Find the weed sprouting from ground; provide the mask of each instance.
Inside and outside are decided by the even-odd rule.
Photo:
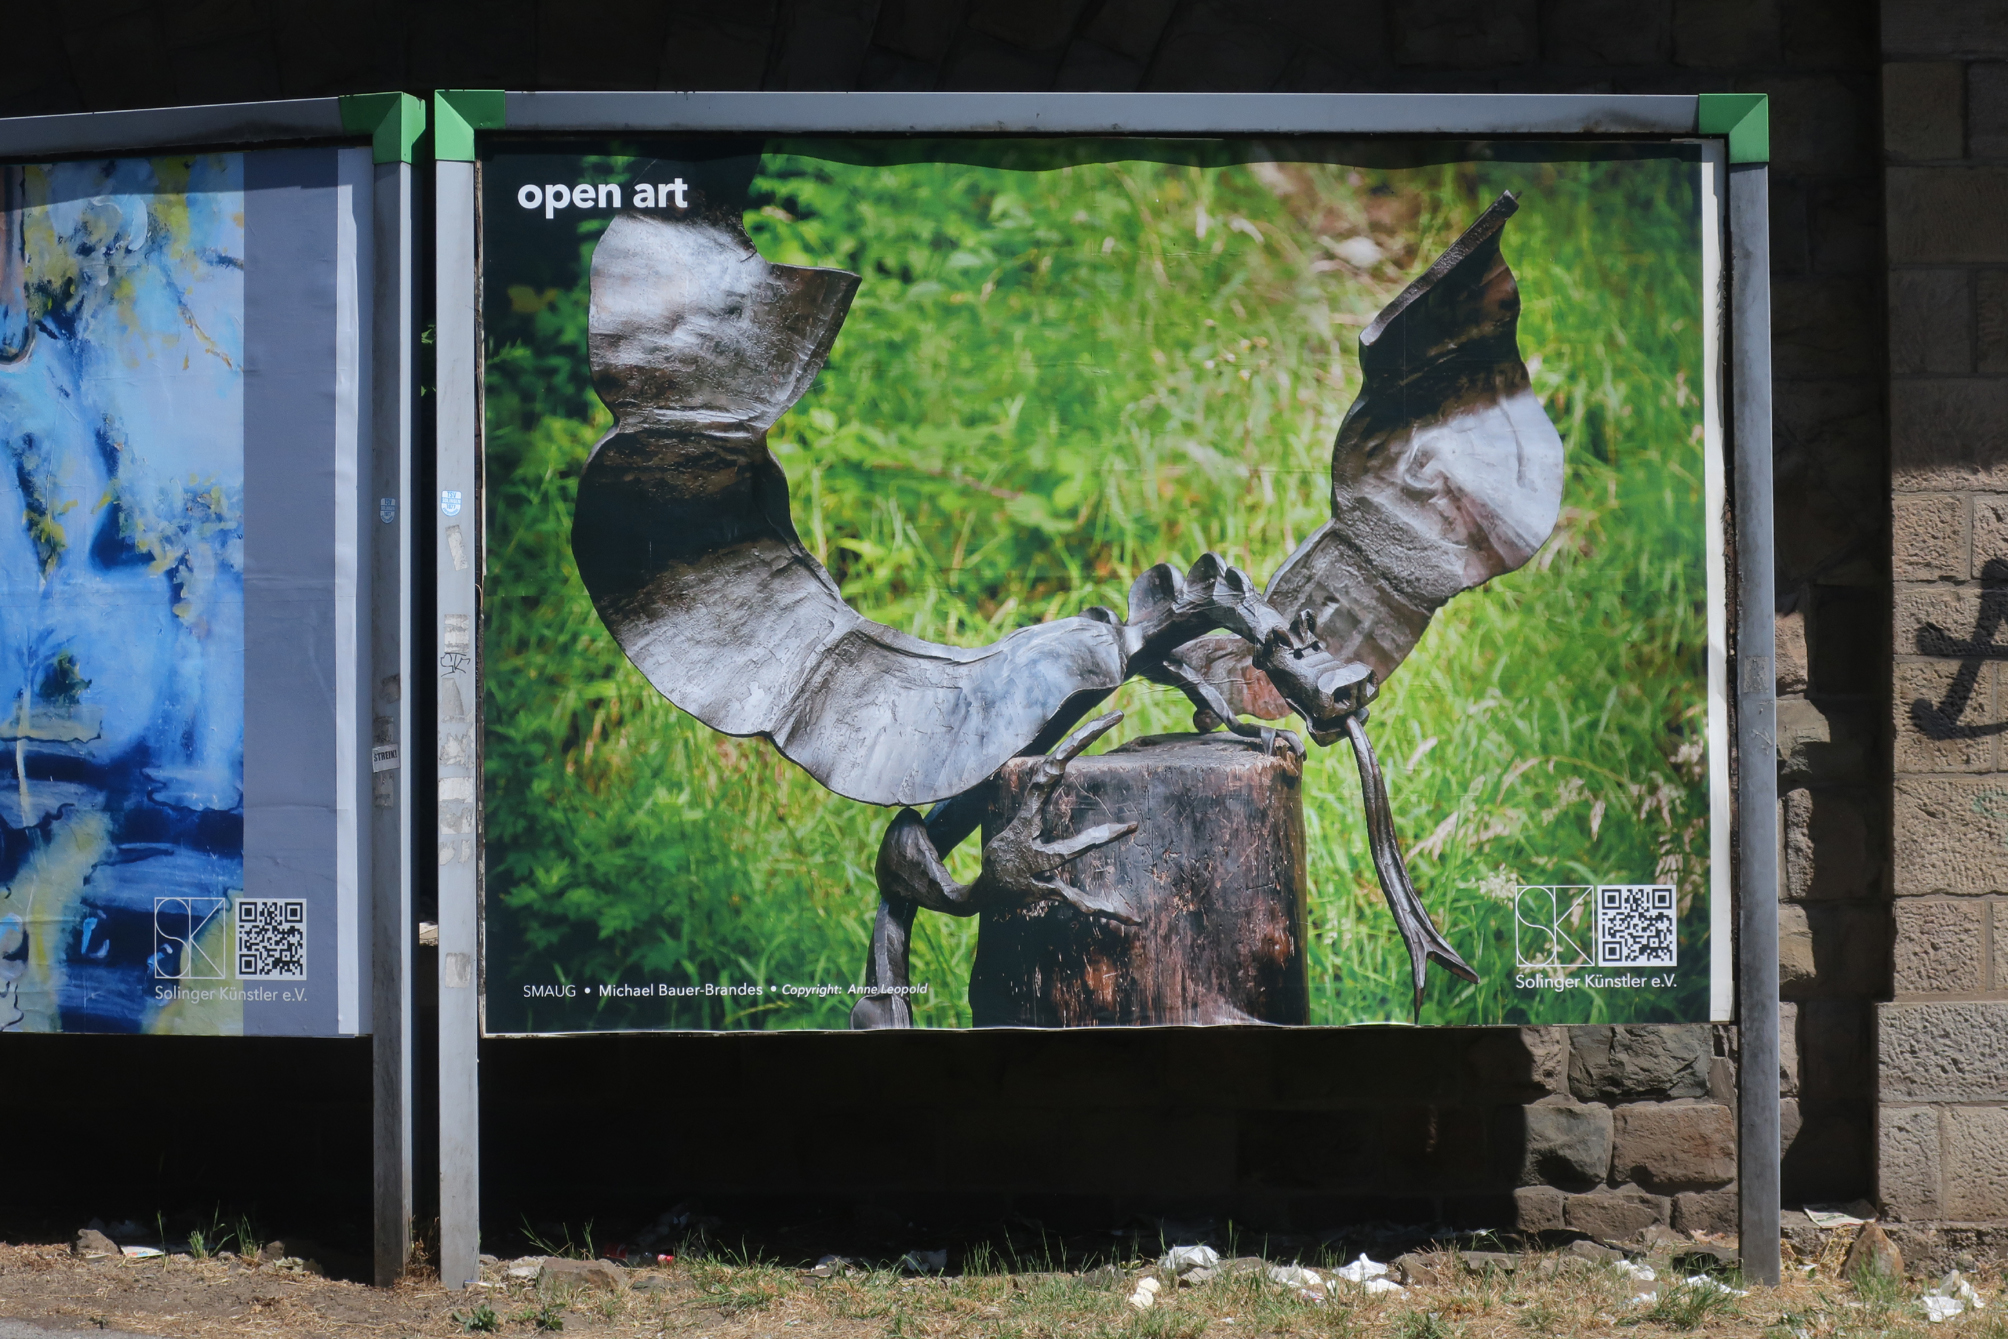
[[[1673,1284],[1659,1293],[1647,1309],[1636,1318],[1637,1323],[1656,1323],[1680,1330],[1696,1330],[1712,1318],[1736,1314],[1736,1298],[1732,1293],[1710,1281],[1693,1283],[1685,1282]]]
[[[455,1311],[451,1313],[452,1320],[468,1333],[494,1333],[500,1331],[501,1319],[490,1304],[484,1301],[479,1303],[468,1312]]]

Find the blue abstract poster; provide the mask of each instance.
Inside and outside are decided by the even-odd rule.
[[[242,154],[67,163],[1,169],[7,194],[0,226],[0,693],[0,1030],[237,1034],[244,1031],[244,993],[261,987],[239,972],[237,917],[283,918],[286,907],[244,902],[245,200]]]

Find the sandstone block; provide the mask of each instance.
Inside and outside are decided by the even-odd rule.
[[[552,1257],[543,1261],[536,1277],[537,1286],[542,1289],[570,1286],[605,1291],[619,1291],[626,1286],[625,1271],[618,1264],[604,1260],[577,1260]]]
[[[1077,40],[1069,45],[1054,82],[1054,91],[1132,91],[1140,86],[1145,69],[1141,63],[1091,41]]]
[[[1951,1106],[1940,1111],[1943,1135],[1943,1171],[1942,1216],[1957,1220],[1998,1220],[2008,1216],[2008,1109],[1992,1106]]]
[[[1897,995],[1938,992],[1977,992],[1985,988],[1988,902],[1972,899],[1904,899],[1895,903],[1894,988]]]
[[[1883,1203],[1895,1217],[1914,1220],[1940,1217],[1940,1139],[1937,1108],[1885,1106],[1880,1111],[1878,1150],[1878,1192]]]
[[[1963,656],[1980,613],[1981,588],[1976,585],[1934,585],[1900,587],[1894,594],[1893,648],[1896,654],[1955,658]]]
[[[1891,167],[1886,174],[1889,255],[1893,263],[1985,263],[2008,259],[2008,233],[1992,225],[2008,204],[2008,168]]]
[[[1993,900],[1989,905],[1992,918],[1992,974],[1989,984],[1989,989],[1997,990],[2008,989],[2008,903]]]
[[[2008,498],[1997,495],[1982,495],[1974,498],[1971,533],[1971,553],[1972,575],[1988,583],[2000,579],[1993,574],[1999,570],[1989,565],[2008,558]]]
[[[1871,295],[1860,282],[1850,277],[1774,279],[1774,374],[1782,378],[1866,375],[1883,360],[1883,349]],[[1957,371],[1967,371],[1963,362]],[[1965,325],[1958,327],[1963,338]]]
[[[1788,613],[1777,615],[1774,624],[1775,691],[1781,695],[1806,692],[1809,680],[1809,672],[1804,613],[1796,609]]]
[[[1297,50],[1289,34],[1276,26],[1253,21],[1243,8],[1225,0],[1201,0],[1179,7],[1149,61],[1152,90],[1217,91],[1270,88],[1280,76]]]
[[[1735,1132],[1733,1115],[1728,1107],[1706,1102],[1677,1102],[1628,1104],[1613,1111],[1612,1178],[1633,1182],[1651,1191],[1664,1192],[1710,1188],[1729,1182],[1735,1175]]]
[[[1600,67],[1619,65],[1664,65],[1671,57],[1671,5],[1667,0],[1616,7],[1598,0],[1558,0],[1542,7],[1540,36],[1544,63]]]
[[[1397,64],[1443,68],[1492,68],[1529,63],[1538,55],[1538,27],[1535,4],[1530,0],[1512,0],[1476,7],[1457,0],[1393,0],[1389,10],[1390,32]]]
[[[1613,1138],[1613,1117],[1610,1108],[1597,1104],[1554,1103],[1523,1107],[1525,1151],[1518,1178],[1522,1184],[1546,1183],[1573,1189],[1587,1188],[1603,1181],[1610,1167]]]
[[[1965,151],[1976,159],[2001,159],[2008,156],[2008,65],[1999,61],[1973,62],[1966,67],[1967,85],[1966,89],[1967,139]]]
[[[1474,1039],[1464,1053],[1473,1084],[1500,1096],[1534,1100],[1545,1094],[1567,1093],[1567,1029],[1560,1027],[1528,1027],[1510,1030],[1486,1029]]]
[[[1935,661],[1902,663],[1895,665],[1892,708],[1893,761],[1896,772],[1985,772],[1997,770],[1997,736],[1971,730],[2000,720],[2000,666],[1992,662]]]
[[[1797,999],[1873,996],[1883,991],[1890,934],[1888,909],[1880,905],[1814,902],[1780,904],[1781,994]]]
[[[1773,169],[1785,173],[1841,174],[1853,170],[1853,165],[1878,156],[1882,145],[1875,114],[1878,93],[1873,76],[1823,75],[1793,78],[1767,77],[1763,83],[1771,96],[1771,152]]]
[[[1666,1224],[1671,1216],[1671,1199],[1649,1194],[1632,1185],[1568,1196],[1564,1209],[1565,1226],[1609,1244],[1635,1239],[1649,1227]]]
[[[1778,908],[1778,949],[1780,990],[1795,996],[1810,987],[1816,978],[1813,940],[1805,905],[1784,901]]]
[[[1899,1281],[1904,1275],[1903,1255],[1876,1221],[1862,1224],[1844,1260],[1842,1270],[1844,1277],[1852,1279],[1868,1276],[1878,1276]]]
[[[1810,1108],[1830,1109],[1859,1103],[1862,1094],[1875,1090],[1874,1054],[1876,1030],[1875,1005],[1866,1001],[1849,999],[1823,999],[1798,1002],[1799,1094]]]
[[[1965,68],[1959,61],[1890,63],[1883,66],[1884,144],[1892,160],[1906,161],[1962,158],[1965,148],[1960,111],[1963,101]]]
[[[1861,714],[1852,704],[1835,704],[1823,707],[1803,698],[1781,698],[1776,703],[1778,766],[1781,779],[1843,782],[1863,779],[1869,743]]]
[[[1780,1098],[1780,1140],[1782,1152],[1789,1155],[1803,1126],[1803,1119],[1799,1101],[1795,1098]]]
[[[1707,1094],[1712,1048],[1707,1024],[1582,1026],[1572,1029],[1569,1072],[1571,1092],[1582,1101],[1625,1101],[1647,1098],[1701,1097]]]
[[[1931,778],[1898,776],[1893,792],[1896,894],[1901,895],[1989,893],[2008,890],[2008,784],[1989,778]]]
[[[1044,50],[1059,46],[1069,38],[1087,0],[971,0],[966,13],[966,21],[970,27],[1025,49]]]
[[[1776,63],[1780,58],[1782,30],[1777,0],[1758,0],[1754,3],[1739,3],[1735,0],[1676,0],[1673,17],[1673,52],[1676,65],[1707,69],[1727,69]]]
[[[1797,900],[1854,898],[1881,894],[1881,861],[1875,853],[1882,843],[1871,826],[1862,798],[1839,790],[1798,788],[1786,790],[1781,798],[1781,828],[1784,839],[1783,896]]]
[[[1736,1233],[1739,1229],[1738,1193],[1734,1186],[1714,1190],[1685,1192],[1674,1196],[1671,1221],[1676,1232]]]
[[[881,0],[873,36],[874,45],[923,62],[937,62],[947,52],[962,19],[961,6],[928,3],[924,0]]]
[[[1879,1004],[1878,1008],[1878,1048],[1882,1097],[1885,1102],[1938,1102],[1997,1101],[2008,1094],[2008,1000]]]
[[[1518,1230],[1527,1234],[1560,1230],[1565,1227],[1564,1210],[1567,1197],[1562,1191],[1548,1186],[1522,1186],[1514,1191],[1515,1225]]]
[[[77,1233],[71,1245],[71,1254],[88,1259],[120,1258],[122,1249],[102,1232],[91,1228],[84,1228]]]
[[[1982,271],[1976,278],[1975,301],[1975,335],[1974,370],[1986,375],[2001,375],[2008,372],[2008,275],[1997,271]]]
[[[1969,574],[1966,546],[1966,504],[1963,498],[1949,495],[1898,495],[1892,502],[1892,574],[1897,581],[1964,580]]]
[[[1176,5],[1176,0],[1109,0],[1092,18],[1084,34],[1086,38],[1141,63],[1150,57]]]
[[[1914,1],[1907,3],[1892,3],[1881,7],[1881,38],[1884,51],[1913,58],[2003,52],[2004,45],[1998,27],[1998,11],[1986,0],[1938,0],[1928,3]]]
[[[1797,1002],[1781,1001],[1779,1019],[1780,1094],[1786,1098],[1798,1095],[1800,1079],[1800,1065],[1798,1037],[1800,1006]]]

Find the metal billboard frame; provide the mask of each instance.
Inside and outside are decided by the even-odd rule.
[[[449,742],[442,701],[440,785],[440,1269],[447,1288],[463,1288],[478,1278],[481,901],[479,718],[482,502],[477,169],[479,134],[766,134],[996,136],[1322,136],[1487,139],[1712,141],[1726,177],[1726,252],[1713,260],[1724,291],[1706,295],[1721,314],[1724,436],[1733,561],[1734,816],[1735,1016],[1739,1029],[1738,1178],[1743,1269],[1753,1279],[1776,1284],[1780,1274],[1776,787],[1767,101],[1765,95],[1346,94],[566,92],[437,89],[435,96],[439,508],[434,513],[438,622],[427,634],[465,677],[471,699]]]
[[[413,1203],[413,1074],[411,808],[408,787],[411,726],[401,700],[410,679],[413,570],[409,497],[413,462],[414,250],[412,151],[425,125],[425,103],[409,94],[391,93],[0,119],[0,161],[121,156],[177,150],[230,150],[368,142],[372,148],[370,439],[369,493],[388,514],[371,526],[370,685],[372,761],[368,841],[371,903],[374,1277],[379,1286],[394,1283],[411,1259]]]

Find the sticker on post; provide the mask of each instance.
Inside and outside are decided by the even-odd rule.
[[[399,750],[396,744],[374,746],[372,750],[372,773],[396,770],[399,764]]]
[[[462,492],[458,490],[441,490],[441,511],[445,516],[452,517],[459,515],[462,507]]]

